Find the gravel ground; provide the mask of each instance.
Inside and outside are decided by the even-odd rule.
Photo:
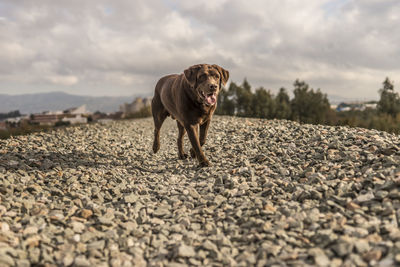
[[[151,118],[72,127],[47,133],[39,133],[0,141],[0,266],[26,266],[35,265],[58,266],[205,266],[389,266],[400,265],[400,136],[378,131],[356,128],[303,125],[287,121],[214,117],[204,151],[214,166],[200,169],[194,159],[178,160],[176,143],[177,131],[175,122],[168,118],[161,131],[161,151],[154,156],[151,152],[153,127]],[[186,151],[189,146],[186,136]]]

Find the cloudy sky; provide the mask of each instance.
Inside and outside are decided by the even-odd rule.
[[[186,67],[198,63],[216,63],[231,71],[231,81],[241,83],[246,76],[252,87],[262,86],[276,93],[282,85],[292,92],[294,80],[298,78],[330,95],[364,99],[378,99],[377,92],[386,76],[395,82],[395,89],[400,92],[400,0],[212,0],[181,1],[175,0],[120,0],[116,1],[96,0],[1,0],[0,5],[0,93],[14,94],[59,91],[84,95],[113,95],[152,94],[157,79],[166,74],[182,72]]]

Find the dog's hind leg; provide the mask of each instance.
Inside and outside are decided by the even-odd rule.
[[[183,138],[186,132],[185,128],[181,125],[179,121],[177,121],[178,130],[179,130],[177,142],[178,148],[178,153],[179,159],[185,159],[189,156],[188,155],[184,153],[183,144]]]
[[[164,121],[168,115],[168,113],[163,106],[161,102],[160,96],[156,93],[152,101],[152,112],[154,123],[155,128],[154,132],[153,153],[157,153],[160,148],[160,130],[162,125]]]

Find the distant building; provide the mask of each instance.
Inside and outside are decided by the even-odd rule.
[[[69,122],[71,124],[83,124],[88,122],[88,118],[87,117],[83,117],[82,114],[71,114],[71,116],[65,116],[60,120],[63,122]]]
[[[336,107],[336,111],[341,112],[348,111],[352,110],[351,106],[345,103],[341,103]]]
[[[47,111],[40,114],[32,114],[30,117],[30,122],[36,124],[43,125],[47,125],[51,126],[54,125],[58,122],[68,122],[71,124],[84,123],[88,122],[87,116],[91,113],[86,109],[86,105],[83,106],[71,108],[63,111]]]
[[[60,114],[32,114],[30,117],[30,122],[34,124],[44,125],[48,125],[49,126],[53,125],[57,122],[62,118],[62,115]]]
[[[376,103],[372,102],[347,102],[349,103],[342,102],[336,107],[336,111],[340,112],[356,110],[359,111],[363,111],[366,109],[376,109],[377,105]]]
[[[126,103],[120,106],[120,111],[121,111],[123,115],[122,116],[123,118],[130,114],[132,114],[138,112],[143,108],[151,106],[151,102],[152,98],[142,98],[138,97],[131,103],[130,104]]]
[[[5,121],[0,121],[0,130],[7,130],[7,125]]]
[[[71,108],[63,111],[64,114],[89,114],[90,112],[86,109],[86,105],[81,105],[83,106]]]
[[[365,103],[365,107],[368,109],[377,109],[377,103]]]
[[[39,114],[44,115],[60,115],[64,114],[64,111],[59,110],[57,111],[44,111],[41,113]]]
[[[88,120],[87,116],[82,116],[90,113],[86,108],[86,105],[81,105],[83,106],[71,108],[63,111],[64,115],[61,121],[65,122],[69,122],[71,124],[83,124],[88,122]]]

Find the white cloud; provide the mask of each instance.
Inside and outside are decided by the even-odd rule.
[[[0,93],[12,93],[8,88],[19,89],[13,93],[31,92],[47,90],[61,90],[84,94],[132,94],[136,92],[151,94],[155,84],[162,75],[179,72],[190,65],[198,63],[217,63],[231,71],[231,81],[241,82],[245,76],[254,87],[262,86],[276,90],[282,85],[291,90],[291,85],[296,78],[304,79],[313,87],[319,87],[328,94],[356,97],[361,94],[367,98],[376,98],[381,83],[387,75],[397,84],[400,79],[400,32],[395,30],[399,24],[400,2],[393,0],[383,1],[369,0],[362,1],[352,0],[268,1],[258,0],[246,1],[242,0],[188,1],[164,0],[109,1],[101,0],[19,1],[5,0],[0,15]]]
[[[63,76],[61,75],[51,75],[53,76],[49,76],[45,78],[52,83],[58,85],[56,84],[63,85],[68,85],[66,86],[74,85],[78,82],[78,78],[76,76],[70,75]]]

